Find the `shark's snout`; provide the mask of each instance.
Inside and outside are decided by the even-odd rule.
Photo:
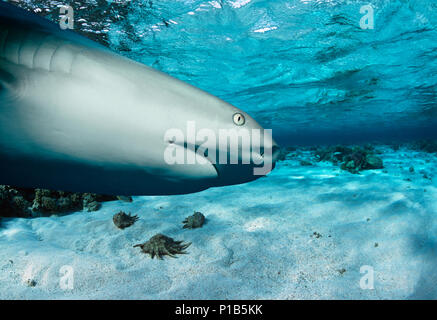
[[[215,165],[218,175],[216,180],[218,186],[227,185],[238,184],[253,181],[266,175],[274,169],[280,152],[280,148],[276,143],[269,149],[264,148],[260,153],[252,152],[251,156],[252,156],[250,163],[244,163],[240,160],[237,164],[232,164],[228,163],[224,164],[216,163]]]
[[[280,152],[280,147],[278,145],[274,145],[272,148],[272,159],[273,163],[277,163],[276,162],[279,156]]]

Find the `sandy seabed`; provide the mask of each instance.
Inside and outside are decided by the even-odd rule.
[[[242,185],[211,189],[196,194],[162,197],[135,197],[132,203],[117,201],[104,203],[102,209],[94,213],[76,212],[65,216],[28,219],[2,219],[0,230],[0,299],[334,299],[382,299],[437,298],[437,182],[437,159],[435,155],[403,149],[395,150],[381,146],[385,169],[364,171],[360,174],[352,174],[326,162],[313,162],[313,166],[301,166],[300,160],[311,159],[309,151],[296,151],[291,159],[280,162],[270,176]],[[175,239],[192,242],[187,255],[181,255],[176,259],[166,257],[162,260],[152,259],[132,245],[144,242],[157,233],[162,233]],[[120,230],[113,225],[112,216],[120,210],[138,215],[140,220],[128,229]],[[201,229],[182,229],[182,221],[194,211],[201,211],[208,221]],[[373,273],[373,289],[363,289],[361,284],[367,284]]]

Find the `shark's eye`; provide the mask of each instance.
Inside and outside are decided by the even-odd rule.
[[[245,121],[245,117],[240,113],[236,113],[233,115],[233,119],[234,123],[238,126],[240,126],[244,125]]]

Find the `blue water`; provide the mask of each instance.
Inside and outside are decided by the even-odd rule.
[[[251,113],[263,126],[273,129],[276,139],[286,144],[322,143],[337,140],[350,142],[382,139],[427,137],[436,135],[437,97],[437,4],[433,1],[277,1],[153,1],[153,7],[138,7],[129,14],[126,21],[110,31],[111,46],[117,50],[122,42],[130,47],[129,56],[191,83],[220,97]],[[369,3],[374,7],[374,30],[360,28],[360,7]],[[130,34],[123,26],[128,23],[133,27]],[[132,39],[133,30],[136,36]]]
[[[168,73],[205,90],[248,112],[266,128],[271,128],[277,141],[285,145],[399,140],[437,137],[437,2],[430,0],[384,0],[362,1],[326,0],[222,0],[218,1],[178,0],[89,1],[83,0],[74,3],[76,21],[75,30],[104,43],[119,53]],[[39,13],[58,20],[57,7],[63,1],[27,0],[20,4],[29,9],[41,8]],[[374,9],[374,29],[362,29],[360,7],[370,4]]]
[[[75,212],[69,215],[29,219],[11,218],[6,221],[0,234],[0,298],[15,299],[91,298],[170,299],[377,299],[436,298],[437,196],[437,154],[406,145],[376,145],[376,153],[384,162],[384,169],[367,170],[355,175],[340,169],[340,165],[318,160],[308,147],[290,151],[270,175],[246,184],[211,189],[194,194],[156,197],[135,197],[132,202],[107,201],[97,213]],[[272,128],[275,139],[282,145],[301,145],[403,141],[437,137],[437,3],[433,0],[348,1],[344,0],[116,0],[78,0],[72,3],[75,10],[75,31],[108,46],[123,55],[158,69],[207,91],[248,112],[266,128]],[[133,245],[147,240],[158,232],[193,244],[182,259],[169,259],[159,264],[134,250]],[[9,0],[54,21],[59,21],[58,7],[67,0]],[[77,290],[66,291],[59,289],[59,268],[71,263],[77,272]],[[121,232],[113,226],[112,216],[121,210],[139,215],[139,223]],[[198,230],[182,230],[181,221],[194,211],[204,212],[208,221]],[[371,266],[375,271],[375,291],[360,288],[361,266]],[[374,29],[362,29],[360,8],[371,3],[374,9]],[[37,287],[23,285],[31,276]]]

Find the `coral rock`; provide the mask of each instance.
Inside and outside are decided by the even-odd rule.
[[[375,155],[379,152],[374,150],[373,146],[368,145],[363,148],[359,147],[350,148],[341,146],[331,147],[323,149],[316,150],[315,154],[318,161],[329,161],[335,164],[341,163],[341,169],[348,171],[352,173],[358,173],[362,170],[379,169],[384,168],[382,159]]]
[[[382,169],[383,167],[383,161],[379,157],[372,155],[367,155],[366,158],[366,162],[367,162],[364,168],[365,169]]]
[[[63,213],[80,210],[95,211],[101,207],[99,202],[117,200],[115,196],[100,195],[88,193],[83,194],[61,191],[53,191],[44,189],[16,188],[8,186],[0,185],[0,216],[11,217],[23,217],[25,218]]]

